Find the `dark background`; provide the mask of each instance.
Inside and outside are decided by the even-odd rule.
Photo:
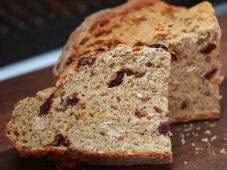
[[[1,58],[0,67],[31,56],[63,46],[71,32],[81,23],[84,17],[98,10],[119,5],[127,0],[0,0],[0,60]],[[191,6],[202,1],[198,0],[166,0],[171,4],[187,6]],[[227,0],[214,0],[216,1],[210,1],[215,5]]]

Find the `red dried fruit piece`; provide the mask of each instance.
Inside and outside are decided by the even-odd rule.
[[[49,111],[51,108],[52,102],[53,94],[45,100],[41,105],[40,107],[40,111],[39,115],[42,116],[43,115],[47,115]]]
[[[168,51],[169,50],[165,45],[161,44],[151,44],[153,45],[149,45],[149,47],[154,48],[160,48],[164,49]]]
[[[55,137],[55,139],[53,143],[51,144],[56,147],[62,146],[66,146],[66,147],[70,145],[70,143],[68,139],[65,139],[63,135],[61,134],[57,134]]]
[[[184,110],[185,109],[189,106],[190,102],[190,100],[186,99],[181,103],[180,109]]]
[[[175,53],[171,52],[170,55],[171,53],[171,60],[172,62],[176,62],[177,61],[177,57],[176,57]]]
[[[208,54],[212,52],[216,47],[217,49],[217,46],[216,45],[211,43],[212,44],[208,44],[208,46],[200,50],[200,52],[204,54]]]
[[[80,58],[77,64],[78,67],[88,65],[93,65],[95,61],[95,58],[93,57],[83,57],[81,58]]]
[[[204,78],[208,80],[212,79],[215,75],[218,70],[217,68],[214,68],[212,69],[204,75]]]
[[[79,101],[79,99],[77,97],[73,96],[68,96],[68,97],[61,102],[61,103],[64,107],[71,106],[75,106]]]
[[[150,97],[146,96],[142,97],[139,99],[143,102],[146,102],[150,100]]]
[[[147,114],[143,112],[139,111],[135,111],[135,116],[141,119],[141,118],[146,116]]]
[[[168,135],[168,133],[170,129],[170,122],[168,121],[166,122],[164,122],[160,123],[159,127],[158,128],[158,132],[163,135]]]
[[[118,70],[116,78],[113,80],[112,80],[108,83],[108,87],[111,88],[116,86],[120,86],[118,85],[122,84],[124,75],[127,74],[125,75],[130,76],[134,74],[132,70],[128,69],[123,69],[119,71]]]
[[[111,88],[116,86],[120,86],[118,85],[122,84],[124,75],[124,72],[118,72],[116,77],[113,81],[112,79],[108,84],[108,87]]]

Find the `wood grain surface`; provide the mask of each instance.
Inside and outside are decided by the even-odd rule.
[[[127,167],[99,166],[94,166],[80,165],[77,169],[95,170],[99,169],[103,170],[106,169],[113,170],[118,169],[123,170],[127,170],[131,169],[136,170],[208,170],[227,170],[227,146],[227,79],[225,79],[221,86],[221,93],[224,97],[221,101],[221,120],[205,121],[185,124],[173,125],[171,130],[173,134],[172,139],[173,144],[174,162],[168,165],[139,166]],[[4,131],[5,125],[10,117],[10,112],[15,102],[25,97],[35,95],[36,91],[54,85],[55,79],[52,74],[52,68],[48,68],[9,80],[0,83],[0,170],[51,170],[56,169],[53,163],[45,158],[38,159],[28,158],[21,158],[18,154],[12,147],[10,143],[5,136]],[[221,59],[223,66],[222,71],[226,78],[227,76],[227,61],[226,57],[227,51],[227,14],[220,16],[219,19],[223,33],[221,47]]]

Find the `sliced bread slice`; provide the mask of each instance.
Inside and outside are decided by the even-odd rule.
[[[132,46],[160,44],[169,48],[173,53],[173,59],[170,80],[169,91],[170,117],[176,122],[183,122],[195,120],[218,118],[220,112],[219,97],[219,86],[221,82],[220,70],[219,51],[221,32],[218,22],[211,4],[207,2],[203,2],[189,9],[182,7],[178,7],[171,5],[159,0],[131,0],[126,3],[118,7],[101,11],[89,17],[73,32],[64,48],[58,63],[55,68],[55,73],[60,74],[71,61],[76,61],[81,54],[85,54],[90,51],[96,51],[101,52],[113,48],[120,43]]]
[[[11,119],[6,128],[7,137],[11,140],[16,149],[24,156],[50,156],[57,161],[73,163],[80,162],[91,164],[120,165],[148,164],[159,163],[166,163],[172,160],[171,144],[169,136],[169,121],[166,115],[168,111],[168,81],[170,69],[170,54],[165,50],[161,48],[153,48],[147,47],[133,48],[123,45],[119,45],[112,50],[101,55],[91,54],[85,56],[81,56],[78,62],[72,63],[61,76],[54,87],[38,92],[36,97],[26,98],[18,102],[14,109]]]

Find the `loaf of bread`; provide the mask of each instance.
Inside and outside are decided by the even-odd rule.
[[[64,48],[58,63],[55,67],[55,72],[58,76],[71,61],[77,61],[79,56],[87,53],[91,51],[96,51],[101,53],[114,47],[119,43],[123,43],[131,46],[150,45],[161,46],[172,51],[172,61],[169,91],[169,98],[170,112],[169,116],[176,122],[183,122],[195,120],[218,118],[220,110],[219,105],[220,96],[219,95],[219,84],[221,83],[219,53],[219,45],[221,32],[211,4],[207,2],[203,2],[189,9],[181,7],[177,7],[170,5],[158,0],[131,0],[126,3],[118,7],[101,11],[90,16],[73,32]]]
[[[148,164],[159,163],[166,163],[171,161],[172,157],[169,127],[169,120],[166,116],[168,109],[168,82],[170,70],[171,56],[165,49],[148,47],[144,46],[132,48],[125,45],[119,45],[110,51],[101,54],[91,53],[81,56],[77,62],[73,62],[62,74],[54,87],[38,92],[36,96],[23,99],[16,104],[12,114],[12,117],[6,128],[6,134],[13,144],[16,149],[24,156],[48,156],[65,166],[72,166],[75,162],[91,164],[120,165]]]

